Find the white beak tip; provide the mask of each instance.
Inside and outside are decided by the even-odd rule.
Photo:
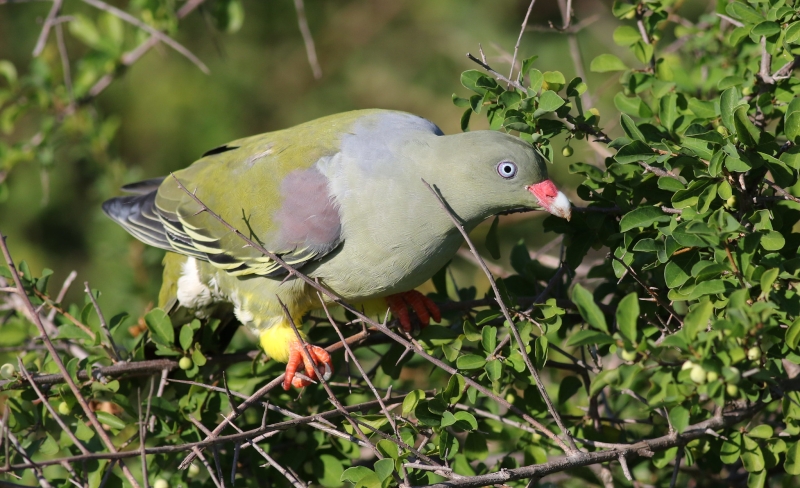
[[[571,210],[572,206],[571,203],[564,193],[560,191],[558,191],[557,195],[553,201],[548,211],[552,214],[559,217],[563,218],[569,221],[571,218]]]

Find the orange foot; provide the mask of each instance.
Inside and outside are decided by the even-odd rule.
[[[312,364],[310,363],[302,349],[302,344],[299,342],[292,342],[290,346],[290,353],[288,362],[286,367],[283,385],[283,390],[289,390],[291,385],[299,389],[314,383],[317,377]],[[322,348],[308,344],[308,355],[323,375],[323,379],[326,381],[331,377],[332,371],[332,361],[329,353]],[[301,363],[304,365],[305,375],[297,371]]]
[[[408,307],[414,310],[423,327],[429,325],[431,317],[437,323],[441,321],[441,314],[439,308],[432,300],[415,289],[410,291],[396,294],[386,297],[387,303],[391,312],[398,320],[405,331],[410,332],[412,328]]]

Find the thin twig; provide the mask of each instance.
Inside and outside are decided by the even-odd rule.
[[[569,456],[578,450],[570,434],[553,405],[536,369],[531,362],[520,334],[503,300],[494,278],[472,242],[463,226],[445,202],[442,196],[429,184],[423,179],[422,181],[438,201],[441,207],[447,214],[468,245],[488,279],[505,319],[517,342],[519,351],[539,390],[547,406],[549,412],[567,440],[569,448],[565,450]]]
[[[199,68],[205,74],[211,73],[206,65],[190,51],[167,35],[124,11],[120,9],[99,0],[82,0],[82,1],[99,9],[107,12],[145,31],[160,41],[169,46],[185,57]]]
[[[536,0],[531,0],[522,24],[514,50],[511,62],[511,66],[508,78],[510,80],[514,78],[513,74],[514,74],[519,47],[529,19],[531,12]],[[520,69],[518,76],[522,74]],[[511,86],[510,82],[507,87]]]
[[[314,41],[310,31],[305,11],[304,0],[294,0],[295,9],[297,14],[299,28],[304,42],[309,65],[310,65],[315,79],[320,79],[322,75],[322,71],[318,61]]]
[[[53,4],[44,22],[43,26],[32,54],[33,57],[38,57],[43,51],[49,36],[49,32],[54,23],[54,20],[58,14],[62,6],[63,0],[53,0]]]
[[[112,337],[111,332],[100,307],[87,281],[87,282],[84,282],[85,290],[89,297],[98,316],[101,327],[105,333],[110,346],[110,351],[115,362],[119,362],[120,360],[118,349]]]
[[[246,441],[266,460],[269,465],[275,469],[289,481],[296,488],[306,488],[306,484],[294,476],[294,474],[290,473],[273,458],[254,442],[250,440]],[[241,433],[243,432],[238,426],[232,423],[231,426],[236,430]],[[233,475],[230,483],[234,483]]]

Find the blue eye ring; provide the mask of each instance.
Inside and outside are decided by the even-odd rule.
[[[510,161],[502,161],[496,166],[496,170],[499,175],[505,179],[511,179],[515,177],[517,173],[518,169],[516,164]]]

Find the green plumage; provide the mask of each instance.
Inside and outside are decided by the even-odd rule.
[[[485,131],[444,136],[435,125],[419,117],[398,112],[367,110],[329,116],[288,129],[233,141],[213,151],[174,176],[190,191],[233,226],[352,303],[363,303],[415,288],[428,279],[454,255],[463,239],[421,179],[433,185],[468,231],[493,214],[515,207],[537,207],[537,200],[527,188],[548,178],[542,157],[528,144],[507,134]],[[141,240],[186,256],[168,260],[161,304],[175,297],[184,308],[201,310],[217,302],[231,302],[239,321],[261,332],[285,321],[277,297],[286,304],[295,320],[319,304],[316,292],[294,277],[284,280],[284,270],[233,234],[167,177],[151,193],[112,200],[103,205],[108,214]],[[262,343],[272,355],[279,356],[269,337],[262,335]],[[500,163],[514,165],[514,176],[499,174]]]

